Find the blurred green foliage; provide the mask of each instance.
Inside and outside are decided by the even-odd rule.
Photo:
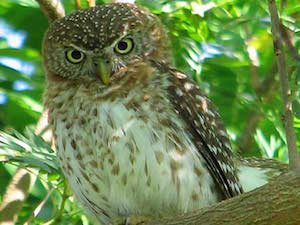
[[[218,107],[231,137],[235,150],[240,150],[242,155],[258,155],[277,158],[283,161],[287,160],[286,142],[281,120],[282,114],[282,105],[274,55],[267,1],[255,0],[250,1],[234,0],[138,0],[136,3],[147,8],[159,17],[168,29],[176,67],[191,75]],[[39,213],[29,224],[42,224],[49,220],[54,224],[90,224],[73,201],[65,184],[51,148],[26,127],[35,125],[42,111],[42,95],[45,84],[41,58],[41,46],[43,35],[48,25],[47,20],[34,0],[0,0],[0,129],[6,132],[1,134],[0,161],[9,163],[0,163],[0,195],[2,197],[10,178],[18,166],[29,166],[39,168],[39,176],[19,217],[18,225],[29,219],[31,214],[47,196],[46,202]],[[278,7],[291,42],[297,55],[300,44],[300,0],[278,1]],[[297,134],[298,147],[300,143],[300,60],[295,58],[291,49],[286,48],[287,64],[293,90],[293,104],[295,112],[294,124]],[[243,146],[242,139],[253,118],[257,118],[253,130],[246,136],[251,142]],[[68,14],[75,9],[75,0],[64,0],[64,5]],[[109,1],[97,1],[98,5]],[[82,0],[83,6],[87,6],[84,0]]]

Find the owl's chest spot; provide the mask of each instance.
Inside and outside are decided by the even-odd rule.
[[[132,108],[125,104],[117,102],[104,102],[87,105],[81,102],[76,104],[78,108],[74,110],[72,115],[66,119],[60,114],[56,114],[55,131],[57,138],[56,144],[58,148],[58,153],[64,171],[76,195],[82,202],[90,207],[95,214],[104,210],[111,217],[135,214],[160,214],[184,212],[202,207],[217,201],[217,197],[213,194],[214,184],[212,179],[204,165],[203,160],[185,131],[183,122],[167,107],[159,113],[153,107],[164,109],[163,103],[153,103],[147,101],[137,108]],[[85,114],[81,108],[90,107]]]

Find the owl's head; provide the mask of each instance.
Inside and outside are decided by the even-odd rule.
[[[108,84],[113,80],[119,79],[117,75],[138,61],[145,61],[152,59],[163,61],[168,61],[170,56],[168,48],[168,41],[166,33],[158,18],[150,13],[132,4],[126,4],[116,3],[112,4],[102,5],[84,10],[77,11],[67,16],[52,23],[44,38],[43,53],[45,66],[48,73],[65,79],[78,80],[101,80],[104,85]]]

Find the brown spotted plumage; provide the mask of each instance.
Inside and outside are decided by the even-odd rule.
[[[50,122],[53,128],[58,157],[65,175],[75,195],[84,208],[102,224],[112,224],[115,219],[122,218],[127,219],[136,216],[155,216],[172,215],[189,212],[239,194],[243,192],[234,162],[229,140],[219,115],[212,103],[189,77],[171,67],[170,53],[167,36],[162,25],[156,17],[145,10],[130,4],[108,4],[76,12],[54,22],[50,27],[44,38],[44,59],[48,82],[45,94],[45,107],[49,109]]]

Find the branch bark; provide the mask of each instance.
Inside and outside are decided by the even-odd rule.
[[[168,225],[197,225],[201,224],[210,225],[261,225],[300,225],[300,173],[290,172],[280,176],[266,185],[259,188],[253,191],[219,203],[190,214],[186,214],[170,218],[164,218],[160,220],[152,221],[143,224],[150,225],[157,225],[161,224]]]
[[[80,10],[81,8],[81,0],[75,0],[75,6],[77,10]]]
[[[287,47],[290,52],[291,55],[296,62],[300,65],[300,56],[297,49],[293,44],[293,42],[291,36],[291,31],[281,23],[280,25],[281,29],[281,33],[284,41]]]
[[[297,151],[296,138],[295,131],[293,127],[293,114],[291,98],[291,91],[288,76],[286,70],[286,63],[284,54],[284,50],[281,35],[281,28],[276,6],[275,0],[269,0],[269,9],[271,16],[272,31],[273,35],[274,49],[277,59],[278,71],[279,71],[281,86],[283,103],[284,105],[284,119],[283,119],[286,135],[289,157],[289,164],[291,169],[300,171],[300,161],[299,156]]]
[[[48,20],[50,23],[57,19],[61,18],[65,16],[65,10],[60,0],[36,0],[40,6],[43,12],[46,16],[48,19]]]

